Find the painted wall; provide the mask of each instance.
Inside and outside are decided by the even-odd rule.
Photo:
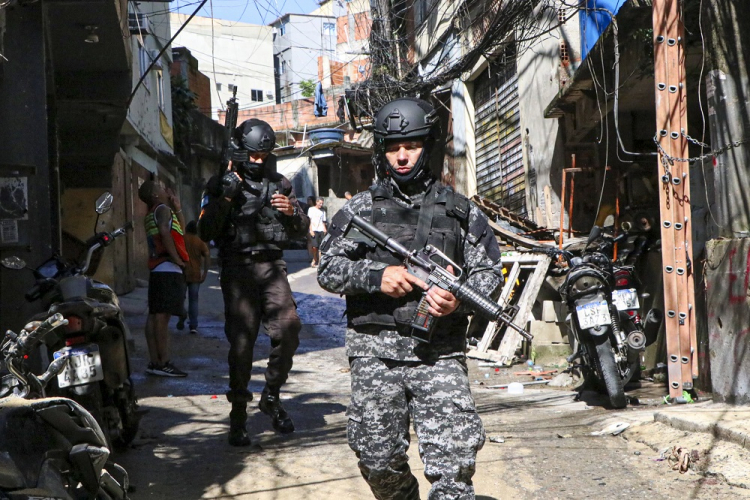
[[[577,28],[577,20],[574,16],[560,29],[554,30],[547,36],[534,40],[532,49],[528,46],[519,47],[519,54],[517,63],[520,112],[524,161],[527,179],[526,189],[528,217],[543,225],[547,225],[546,214],[551,213],[551,227],[558,227],[560,218],[560,197],[562,181],[562,170],[565,166],[564,147],[564,140],[558,120],[544,118],[544,110],[555,97],[561,88],[561,78],[566,78],[567,71],[561,71],[561,62],[560,53],[561,43],[565,42],[572,54],[571,59],[580,63],[580,41]],[[557,13],[551,9],[546,11],[548,16],[546,22],[553,25],[557,23]],[[550,209],[546,206],[548,202],[545,196],[545,186],[548,186]]]
[[[47,82],[45,73],[46,59],[43,6],[41,2],[6,11],[3,55],[8,60],[1,63],[0,98],[0,177],[3,181],[3,210],[0,215],[5,230],[0,238],[0,259],[14,254],[23,259],[33,268],[49,258],[57,248],[59,238],[52,225],[57,209],[50,201],[57,195],[50,190],[50,173],[48,153]],[[27,271],[10,270],[0,267],[0,317],[3,321],[2,328],[20,329],[32,312],[38,312],[38,304],[28,304],[23,297],[24,292],[34,284],[33,275]],[[22,203],[12,204],[13,192],[24,192]],[[13,188],[13,179],[23,180],[26,190]],[[13,242],[16,232],[19,237]]]
[[[225,109],[225,104],[232,94],[228,84],[236,85],[241,110],[275,102],[273,49],[272,27],[245,23],[195,16],[175,40],[174,47],[181,46],[188,48],[198,61],[202,72],[209,77],[211,84],[212,117],[218,120],[218,111]],[[173,33],[190,17],[184,14],[170,14],[169,22]],[[252,101],[252,89],[262,90],[262,101]]]
[[[336,17],[290,14],[284,16],[272,24],[276,31],[273,37],[274,48],[273,52],[278,61],[279,68],[285,65],[285,72],[279,74],[281,98],[281,102],[286,102],[303,97],[298,83],[302,80],[309,80],[318,81],[318,57],[334,57],[336,49]],[[324,31],[324,24],[333,26]],[[284,33],[282,34],[282,23]]]
[[[711,240],[707,244],[706,276],[709,342],[713,393],[715,400],[746,404],[750,403],[750,331],[747,327],[747,315],[750,308],[750,238],[741,239]]]
[[[173,148],[172,125],[172,113],[169,66],[172,60],[171,50],[166,50],[157,63],[148,73],[135,95],[128,110],[127,120],[132,128],[140,135],[140,140],[146,141],[151,149],[171,152]],[[170,25],[164,13],[169,9],[169,2],[144,2],[135,7],[136,11],[147,16],[152,32],[141,36],[136,34],[130,37],[133,59],[132,79],[134,89],[142,75],[141,57],[145,57],[148,64],[150,64],[166,42],[171,38]]]

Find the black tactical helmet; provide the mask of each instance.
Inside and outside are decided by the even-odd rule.
[[[253,152],[271,152],[275,147],[276,137],[273,129],[267,122],[253,118],[247,120],[242,123],[235,129],[234,138],[238,146],[243,149]]]
[[[431,104],[421,99],[407,97],[394,100],[384,105],[377,113],[374,121],[375,151],[374,157],[379,177],[391,176],[399,183],[409,183],[429,175],[429,156],[433,143],[440,137],[440,125],[437,113]],[[389,163],[385,158],[385,143],[392,141],[407,141],[410,140],[421,140],[424,144],[422,154],[412,170],[407,175],[401,175],[394,171]]]

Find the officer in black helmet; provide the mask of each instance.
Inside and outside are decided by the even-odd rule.
[[[247,446],[251,442],[246,429],[247,403],[254,398],[248,388],[252,366],[254,346],[262,320],[271,340],[271,350],[265,375],[266,381],[259,404],[260,410],[271,417],[274,429],[281,433],[293,433],[294,423],[279,401],[279,392],[291,369],[293,356],[299,343],[298,336],[301,326],[286,274],[286,264],[282,258],[282,251],[291,238],[303,238],[307,233],[309,220],[298,204],[288,179],[275,171],[275,133],[268,123],[257,119],[249,119],[236,128],[233,135],[235,150],[227,172],[222,176],[214,176],[208,181],[199,222],[199,235],[205,241],[214,240],[218,247],[221,267],[220,282],[225,305],[225,332],[230,344],[229,357],[229,390],[226,398],[231,402],[229,444],[236,446]]]
[[[501,284],[501,270],[494,267],[500,255],[498,245],[483,213],[466,198],[439,182],[430,167],[430,157],[440,136],[440,123],[432,105],[420,99],[399,98],[382,107],[374,121],[376,182],[369,190],[356,195],[332,218],[328,234],[322,244],[318,280],[323,289],[346,295],[347,309],[346,349],[350,360],[352,391],[347,434],[350,446],[357,454],[361,473],[377,499],[419,499],[418,484],[408,465],[409,423],[413,422],[427,479],[432,483],[429,499],[474,499],[473,481],[476,453],[482,446],[486,437],[470,391],[465,354],[468,317],[453,294],[435,287],[428,292],[429,312],[439,320],[429,344],[412,337],[410,323],[427,284],[407,272],[401,261],[388,251],[353,237],[347,231],[352,216],[359,215],[412,251],[432,244],[461,266],[470,285],[488,295]]]

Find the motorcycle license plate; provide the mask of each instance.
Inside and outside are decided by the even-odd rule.
[[[599,326],[610,324],[611,319],[607,303],[606,301],[600,301],[578,306],[576,306],[576,310],[579,324],[581,329],[587,329]]]
[[[626,310],[639,309],[640,306],[638,296],[636,289],[633,288],[629,289],[613,290],[612,299],[618,310]]]
[[[54,353],[54,358],[57,359],[65,354],[69,355],[65,368],[58,374],[58,386],[61,388],[87,384],[98,381],[103,380],[104,376],[99,349],[97,345],[93,344],[89,344],[84,346],[68,347],[64,348]]]

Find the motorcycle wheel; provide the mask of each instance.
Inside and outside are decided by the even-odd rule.
[[[122,429],[117,438],[113,441],[113,445],[118,449],[124,449],[134,440],[139,430],[140,416],[138,412],[137,401],[132,383],[130,380],[123,389],[124,395],[119,400],[117,405],[122,424]]]
[[[627,399],[624,391],[624,387],[614,355],[609,337],[605,335],[598,337],[594,337],[593,342],[595,349],[594,361],[596,370],[599,377],[604,386],[609,397],[610,404],[615,410],[627,407]]]
[[[71,398],[85,408],[94,418],[100,426],[105,436],[108,448],[112,451],[112,443],[109,424],[104,414],[104,410],[103,397],[100,383],[96,383],[96,387],[87,394],[81,395],[71,393],[65,396]]]

